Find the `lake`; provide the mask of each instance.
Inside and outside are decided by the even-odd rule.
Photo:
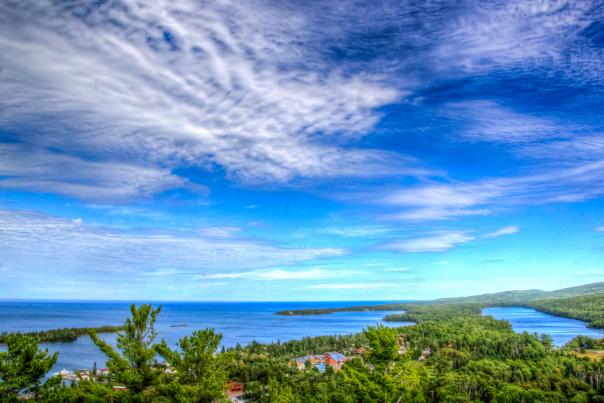
[[[254,340],[265,343],[301,338],[307,336],[346,334],[358,332],[370,325],[379,323],[393,327],[402,326],[406,323],[383,322],[382,317],[388,313],[379,311],[345,312],[326,315],[290,316],[274,315],[276,311],[288,309],[301,309],[376,304],[384,301],[364,301],[360,302],[287,302],[253,303],[204,303],[164,302],[157,323],[158,339],[164,338],[173,347],[180,338],[198,329],[213,328],[222,333],[224,346],[231,347],[239,343],[244,345]],[[17,331],[24,332],[69,327],[95,327],[103,325],[121,325],[129,314],[129,302],[11,302],[0,302],[0,331]],[[91,368],[95,361],[98,368],[105,366],[105,357],[88,336],[82,336],[74,342],[42,344],[50,351],[59,351],[59,357],[50,374],[62,369]],[[100,334],[103,339],[115,345],[115,334]]]
[[[587,327],[585,322],[556,316],[531,309],[522,307],[493,307],[483,309],[482,313],[485,315],[490,315],[499,320],[505,320],[511,323],[513,330],[519,333],[525,332],[543,334],[547,334],[551,336],[555,345],[559,346],[563,345],[579,334],[595,338],[600,338],[604,337],[602,329],[592,329]]]
[[[274,315],[277,310],[324,308],[377,304],[376,300],[357,302],[322,302],[204,303],[164,302],[156,326],[159,336],[174,347],[179,339],[197,329],[212,328],[223,334],[223,345],[230,348],[238,343],[244,345],[254,340],[265,343],[301,338],[307,336],[346,334],[358,332],[370,325],[379,323],[393,327],[403,326],[410,323],[383,322],[382,317],[390,312],[377,311],[341,312],[325,315],[289,316]],[[18,302],[0,301],[0,331],[19,331],[23,332],[68,327],[94,327],[104,325],[120,325],[129,314],[129,302]],[[587,328],[584,322],[558,317],[522,307],[484,308],[483,313],[511,323],[516,332],[545,333],[550,335],[556,345],[563,345],[578,334],[602,338],[602,331]],[[51,373],[62,369],[91,368],[95,361],[98,368],[105,366],[105,357],[86,335],[73,342],[43,344],[43,348],[59,352],[59,358]],[[115,334],[102,334],[101,337],[115,345]]]

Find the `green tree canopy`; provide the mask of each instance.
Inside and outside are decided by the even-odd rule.
[[[161,310],[161,306],[155,309],[149,304],[144,304],[137,308],[133,303],[130,307],[131,317],[126,320],[122,329],[117,336],[117,345],[122,354],[116,352],[113,347],[97,336],[95,332],[91,332],[90,335],[95,344],[109,357],[107,364],[115,380],[124,384],[130,390],[135,393],[139,393],[158,382],[160,371],[154,367],[156,352],[154,342],[157,335],[155,324],[157,316]]]
[[[7,352],[0,352],[0,396],[7,400],[16,399],[19,393],[34,392],[40,387],[40,380],[51,368],[55,363],[59,353],[49,354],[47,350],[41,351],[36,338],[30,336],[16,335],[12,335],[6,339],[7,348]]]

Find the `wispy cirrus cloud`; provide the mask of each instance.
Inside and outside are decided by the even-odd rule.
[[[416,220],[446,219],[457,216],[480,215],[490,214],[491,210],[486,206],[490,201],[502,193],[501,187],[496,184],[488,186],[469,184],[440,184],[436,185],[429,185],[412,188],[408,188],[387,192],[381,200],[374,197],[373,201],[380,201],[387,206],[398,207],[405,207],[404,211],[386,215],[388,219]]]
[[[7,163],[0,174],[13,178],[2,182],[5,188],[51,191],[93,200],[99,187],[111,192],[104,184],[116,181],[114,198],[125,198],[188,185],[187,181],[172,173],[172,168],[184,166],[221,167],[231,179],[247,182],[268,181],[286,182],[299,177],[375,176],[405,173],[416,162],[393,152],[340,145],[371,130],[381,116],[375,109],[404,97],[402,90],[383,84],[380,77],[371,73],[344,74],[337,64],[315,57],[311,64],[304,43],[318,33],[306,29],[309,16],[300,10],[235,3],[209,3],[200,8],[193,2],[159,2],[148,8],[131,1],[84,5],[61,5],[48,1],[24,3],[8,1],[0,5],[0,46],[3,70],[0,91],[11,96],[0,99],[0,127],[13,134],[13,141],[37,148],[37,156],[24,154],[21,160],[28,168],[37,163],[49,169],[50,175],[37,168],[23,169]],[[133,163],[132,169],[144,173],[139,183],[123,183],[108,174],[81,178],[90,166],[117,170],[127,160]],[[4,145],[12,162],[17,160],[15,145]],[[61,169],[65,178],[51,175]],[[65,170],[66,159],[75,169]],[[30,135],[30,130],[37,130],[35,141]]]
[[[277,269],[257,270],[233,273],[220,273],[210,274],[198,277],[200,280],[209,279],[244,279],[255,280],[274,281],[293,280],[298,281],[323,279],[328,278],[332,278],[344,275],[349,275],[355,272],[350,271],[329,271],[318,268],[314,268],[306,270],[289,270]]]
[[[506,177],[494,177],[463,182],[450,180],[438,183],[433,182],[411,186],[394,188],[384,188],[368,192],[336,193],[329,195],[335,199],[368,205],[376,205],[382,207],[377,217],[383,221],[423,221],[446,220],[470,216],[480,216],[491,215],[509,208],[528,205],[537,205],[551,203],[573,203],[595,198],[604,194],[604,160],[562,167],[531,175]]]
[[[35,192],[53,192],[72,197],[109,203],[140,197],[147,197],[165,190],[175,188],[186,188],[201,195],[208,194],[207,186],[193,183],[186,179],[172,174],[170,170],[154,166],[129,162],[87,160],[82,158],[20,145],[0,143],[0,189],[12,189]]]
[[[383,249],[399,252],[406,253],[444,252],[456,246],[466,243],[476,238],[467,231],[437,231],[423,237],[393,241],[382,245]]]
[[[286,248],[260,240],[250,240],[241,236],[219,237],[185,231],[168,230],[116,229],[90,225],[34,212],[0,209],[0,248],[3,252],[3,262],[12,267],[22,268],[28,272],[36,272],[50,266],[61,272],[95,276],[100,272],[120,273],[115,279],[136,275],[160,276],[182,274],[210,274],[219,269],[226,274],[239,270],[260,269],[277,265],[286,265],[316,259],[340,256],[348,251],[340,248]],[[261,274],[267,277],[288,276],[286,271],[274,271]],[[322,271],[312,271],[306,275],[322,275]],[[87,267],[95,267],[91,272]]]
[[[353,227],[329,227],[322,230],[324,233],[336,235],[346,237],[367,237],[378,236],[386,234],[393,231],[393,229],[388,227],[378,226],[355,226]]]
[[[386,268],[382,270],[385,272],[407,272],[408,270],[408,268],[404,267],[397,267],[393,268]]]
[[[444,116],[458,122],[458,135],[470,141],[479,141],[502,142],[516,144],[522,144],[544,139],[551,141],[570,137],[571,133],[565,132],[562,126],[545,118],[528,115],[500,105],[491,100],[466,100],[466,101],[446,103],[442,108]]]
[[[516,233],[520,231],[519,227],[515,225],[510,225],[512,226],[507,226],[499,229],[493,232],[487,234],[482,237],[484,238],[494,238],[507,235],[511,235]]]
[[[597,71],[601,71],[590,52],[578,54],[572,51],[579,45],[588,42],[583,32],[603,13],[593,2],[556,1],[541,0],[533,2],[484,2],[478,7],[468,7],[445,22],[442,41],[433,51],[434,55],[442,61],[441,69],[454,69],[468,73],[479,74],[494,70],[519,69],[531,70],[546,66],[564,73],[573,78],[584,78],[595,74],[584,71],[590,65]]]
[[[305,287],[309,289],[328,290],[355,290],[374,289],[388,287],[392,285],[387,283],[365,282],[367,283],[332,283],[316,284]]]

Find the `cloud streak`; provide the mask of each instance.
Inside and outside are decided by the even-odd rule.
[[[471,235],[466,231],[438,231],[424,237],[395,241],[383,245],[382,248],[388,250],[405,253],[417,253],[440,252],[444,252],[456,246],[466,243],[475,239],[475,237]]]
[[[511,235],[519,232],[519,227],[515,225],[510,225],[512,226],[507,226],[502,228],[498,230],[487,234],[482,237],[484,238],[496,238],[502,236]]]
[[[94,190],[110,190],[100,175],[74,176],[74,172],[91,172],[95,169],[124,170],[125,156],[143,175],[142,184],[117,183],[114,198],[127,198],[135,194],[143,195],[189,184],[170,170],[181,165],[224,170],[231,179],[246,182],[286,182],[297,178],[356,177],[412,173],[413,160],[388,151],[338,145],[367,133],[381,118],[376,109],[401,99],[404,95],[399,89],[383,85],[372,73],[345,74],[327,61],[310,65],[302,58],[306,15],[300,12],[234,3],[209,3],[200,8],[193,2],[160,2],[146,8],[133,1],[75,6],[47,2],[6,2],[0,6],[0,47],[3,69],[0,91],[11,96],[0,99],[0,127],[17,134],[15,140],[37,148],[37,156],[22,155],[28,171],[6,164],[0,174],[14,178],[3,182],[5,188],[50,190],[95,201]],[[5,151],[14,162],[20,150],[5,144]],[[36,161],[50,169],[50,176],[35,167]],[[62,182],[52,172],[59,170],[66,176]],[[66,163],[77,169],[64,170]],[[29,131],[37,130],[34,140]],[[78,157],[86,153],[88,161]]]
[[[329,278],[345,275],[348,275],[355,272],[347,271],[328,271],[318,268],[312,268],[314,269],[302,270],[288,270],[278,269],[258,270],[233,273],[224,273],[208,274],[197,278],[201,280],[208,279],[243,279],[252,280],[275,281],[298,281],[313,280]]]
[[[285,265],[322,258],[340,256],[347,251],[340,248],[289,248],[281,247],[259,240],[251,240],[238,236],[224,238],[180,231],[119,230],[95,226],[32,212],[0,209],[0,247],[3,252],[3,264],[33,272],[51,266],[64,274],[69,273],[96,276],[98,272],[113,273],[116,277],[142,274],[159,276],[182,273],[205,274],[228,268],[225,275],[238,276],[229,271],[245,269],[258,269],[278,265]],[[259,275],[267,277],[287,277],[287,271],[272,271]],[[314,271],[306,274],[317,275],[323,272]],[[92,272],[87,267],[95,267]]]

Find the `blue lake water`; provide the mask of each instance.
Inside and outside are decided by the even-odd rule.
[[[483,314],[492,316],[496,319],[505,320],[511,323],[513,330],[519,333],[525,332],[541,334],[547,334],[551,336],[555,345],[559,346],[563,345],[579,334],[595,338],[600,338],[604,337],[604,332],[600,329],[592,329],[587,327],[585,322],[556,316],[534,310],[529,308],[519,307],[493,307],[483,309]]]
[[[157,323],[158,339],[163,338],[174,347],[179,339],[198,329],[213,328],[223,334],[223,345],[227,347],[234,346],[238,343],[244,345],[254,340],[267,343],[279,340],[299,339],[305,336],[348,334],[358,332],[370,325],[381,323],[387,326],[398,327],[406,324],[382,322],[382,317],[388,312],[345,312],[326,315],[288,316],[275,315],[274,312],[281,310],[375,304],[375,300],[362,302],[286,302],[252,303],[186,303],[164,302]],[[0,331],[17,331],[24,332],[69,327],[95,327],[103,325],[121,325],[129,314],[129,303],[121,302],[16,302],[0,301]],[[62,369],[91,368],[95,361],[98,368],[105,366],[105,357],[88,336],[82,336],[74,342],[42,344],[50,351],[59,351],[59,357],[51,373]],[[114,345],[115,334],[102,334],[101,337]]]
[[[280,310],[376,304],[375,300],[359,302],[286,302],[254,303],[187,303],[165,302],[158,318],[157,328],[159,336],[174,346],[179,339],[197,329],[213,328],[223,334],[223,346],[230,347],[239,343],[244,345],[254,340],[261,342],[283,341],[308,336],[347,334],[358,332],[370,325],[381,323],[387,326],[398,327],[406,323],[383,322],[382,317],[389,312],[373,311],[336,313],[327,315],[281,316],[273,313]],[[19,331],[24,332],[69,327],[94,327],[104,325],[120,325],[129,314],[129,302],[14,302],[0,301],[0,331]],[[509,321],[516,332],[544,333],[549,334],[557,345],[562,345],[579,334],[594,337],[603,337],[602,331],[587,328],[584,322],[553,316],[530,309],[514,307],[484,309],[483,313],[499,319]],[[105,357],[86,335],[73,342],[43,344],[50,352],[59,351],[59,358],[51,373],[61,369],[90,368],[95,361],[99,368],[105,366]],[[103,338],[114,345],[115,334],[103,334]]]

